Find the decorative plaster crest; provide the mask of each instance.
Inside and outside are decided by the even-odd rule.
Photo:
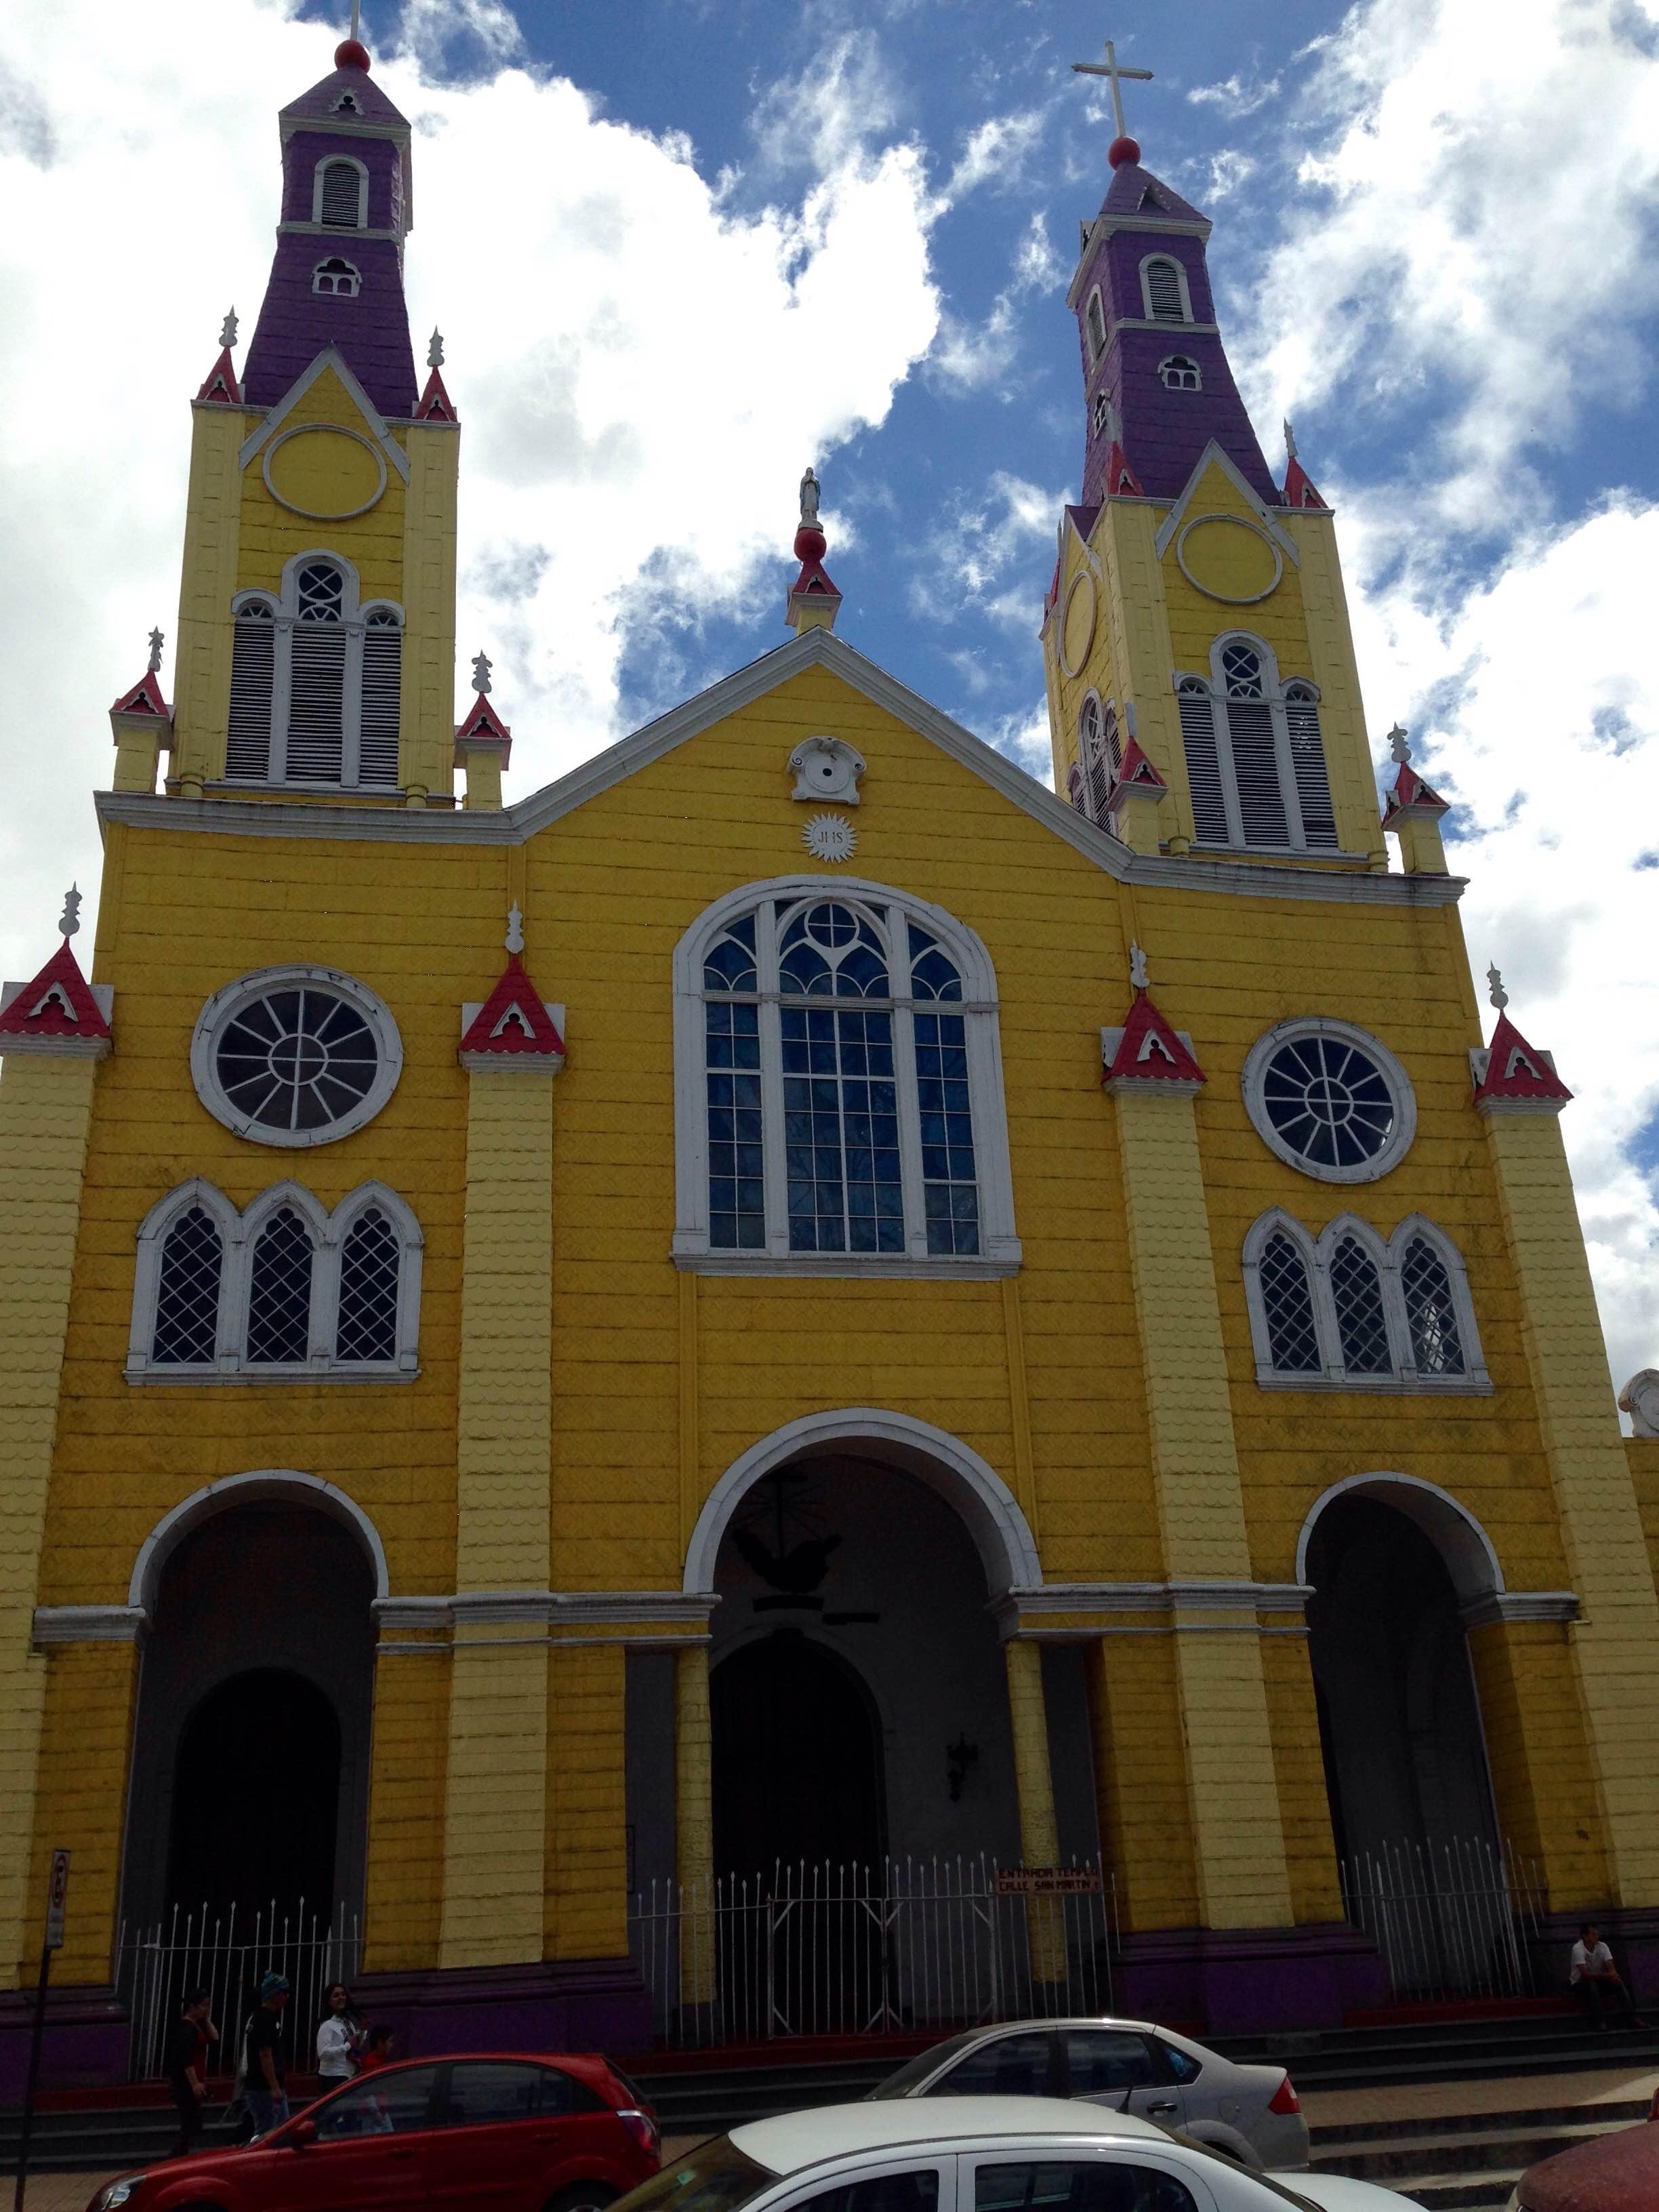
[[[856,848],[857,836],[851,824],[838,814],[823,813],[811,818],[803,830],[803,842],[814,858],[832,864],[844,862],[851,858]]]
[[[1635,1435],[1639,1437],[1659,1438],[1659,1369],[1649,1368],[1639,1371],[1631,1378],[1620,1395],[1618,1401],[1620,1409],[1631,1414]]]
[[[788,757],[787,769],[797,780],[791,797],[796,801],[832,801],[854,807],[860,804],[859,784],[867,767],[863,757],[848,742],[830,735],[815,735],[799,743]]]

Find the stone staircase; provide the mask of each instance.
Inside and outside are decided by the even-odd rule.
[[[1313,2125],[1310,2164],[1313,2170],[1365,2179],[1397,2192],[1422,2207],[1454,2209],[1505,2207],[1521,2172],[1546,2157],[1647,2119],[1648,2100],[1560,2104],[1449,2115]]]

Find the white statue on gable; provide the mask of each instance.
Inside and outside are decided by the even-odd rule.
[[[1659,1438],[1659,1368],[1639,1370],[1626,1384],[1618,1398],[1619,1408],[1631,1414],[1635,1435],[1639,1437]]]
[[[798,801],[833,801],[853,807],[860,804],[859,785],[867,766],[862,756],[846,741],[829,735],[814,735],[799,743],[788,757],[787,769],[796,778],[792,797]]]

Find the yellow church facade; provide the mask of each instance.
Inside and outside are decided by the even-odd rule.
[[[1090,1870],[1121,2008],[1233,2032],[1327,2025],[1424,1986],[1474,1989],[1490,1961],[1397,1957],[1354,1902],[1362,1869],[1485,1866],[1545,1952],[1587,1911],[1618,1933],[1638,1989],[1659,1970],[1658,1600],[1659,1442],[1622,1438],[1559,1127],[1567,1088],[1504,1013],[1486,1044],[1431,789],[1401,760],[1383,835],[1330,513],[1300,467],[1267,477],[1210,319],[1203,222],[1118,143],[1074,283],[1089,417],[1084,504],[1066,510],[1042,631],[1057,789],[1041,787],[842,639],[809,478],[787,642],[530,798],[501,804],[511,736],[484,687],[458,730],[452,708],[459,424],[437,364],[417,392],[400,298],[410,134],[349,41],[332,74],[283,113],[284,206],[270,291],[240,375],[228,345],[197,401],[173,702],[153,670],[117,704],[96,940],[83,968],[72,941],[0,1006],[0,1942],[9,1988],[33,1984],[52,1851],[74,1855],[47,2057],[62,2080],[118,2074],[128,2047],[120,1933],[272,1897],[350,1919],[367,2000],[428,2050],[561,2039],[638,2051],[679,2020],[730,2033],[730,1967],[685,1932],[744,1882],[817,1859],[878,1888],[894,1862]],[[1076,1994],[1064,1928],[1032,1906],[1030,2002]],[[643,1955],[638,1898],[674,1899],[672,1974]],[[890,2026],[959,2024],[901,1990]]]

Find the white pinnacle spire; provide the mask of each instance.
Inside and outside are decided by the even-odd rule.
[[[165,634],[158,628],[153,628],[149,634],[148,668],[150,673],[158,672],[161,665]]]
[[[507,930],[505,940],[505,948],[510,954],[518,955],[525,950],[525,939],[522,926],[522,911],[515,902],[509,908]]]
[[[228,349],[234,347],[237,342],[238,317],[234,307],[228,310],[222,321],[219,342],[222,347]]]
[[[1132,987],[1138,990],[1146,989],[1149,986],[1146,955],[1138,943],[1132,940],[1129,951],[1129,973]]]
[[[1509,1004],[1509,995],[1503,986],[1501,973],[1495,963],[1489,966],[1486,974],[1489,985],[1490,1003],[1501,1012]]]
[[[442,366],[444,359],[444,343],[440,330],[434,325],[429,343],[427,358],[428,367],[436,369]]]
[[[1407,731],[1396,721],[1389,734],[1391,757],[1395,763],[1403,766],[1408,764],[1411,757]]]
[[[65,896],[63,913],[58,926],[60,933],[66,940],[79,932],[80,927],[79,911],[83,898],[76,885],[72,884]]]
[[[491,675],[493,662],[482,650],[472,660],[472,687],[477,694],[486,695],[492,690]]]

